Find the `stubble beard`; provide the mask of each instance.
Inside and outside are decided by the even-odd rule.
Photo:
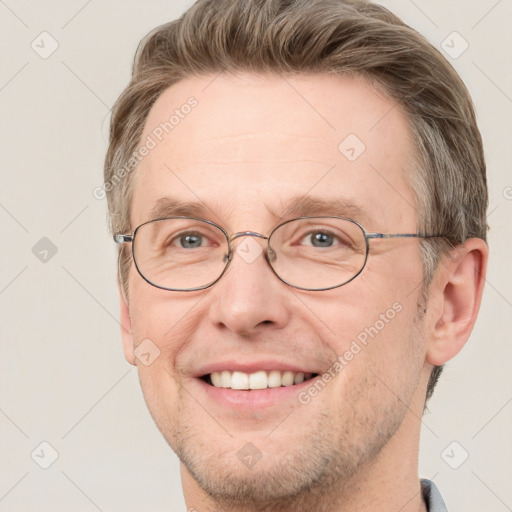
[[[236,456],[238,450],[246,443],[230,439],[224,444],[205,441],[204,433],[183,425],[175,433],[172,447],[188,471],[202,489],[219,506],[218,510],[224,512],[243,510],[247,512],[313,510],[317,512],[332,510],[331,497],[350,492],[366,474],[382,450],[400,427],[408,408],[390,401],[377,412],[374,408],[365,415],[354,418],[352,425],[345,416],[338,418],[338,422],[343,422],[343,426],[336,426],[331,414],[326,411],[318,415],[304,434],[301,442],[278,452],[280,445],[274,446],[262,436],[261,440],[255,440],[254,444],[261,447],[262,458],[251,467],[247,467]],[[278,428],[283,429],[295,428],[291,416]],[[352,410],[358,407],[359,393],[350,402]],[[286,445],[286,432],[284,431],[282,441]],[[277,440],[277,432],[270,435]]]
[[[393,393],[386,395],[387,399],[374,395],[372,403],[368,402],[368,391],[385,387],[372,370],[358,382],[357,389],[344,390],[343,403],[345,407],[338,418],[333,418],[333,412],[327,409],[307,418],[310,423],[298,442],[288,447],[286,429],[305,428],[293,422],[293,412],[277,429],[282,432],[283,443],[271,443],[271,439],[277,441],[278,431],[268,436],[263,435],[254,444],[260,444],[262,457],[253,467],[246,467],[236,455],[246,441],[239,442],[227,435],[215,442],[192,421],[174,423],[172,431],[162,432],[170,445],[190,474],[215,505],[211,512],[257,512],[311,510],[317,512],[331,511],[340,495],[349,496],[372,469],[383,449],[398,431],[407,413],[410,402],[418,384],[421,360],[414,360],[419,369],[404,380],[400,399]],[[419,300],[417,313],[411,324],[409,340],[417,347],[424,342],[423,319],[424,310]],[[360,410],[365,402],[366,411]],[[208,429],[208,425],[203,425],[201,429]]]

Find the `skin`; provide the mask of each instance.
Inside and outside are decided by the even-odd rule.
[[[181,460],[181,474],[186,504],[199,512],[212,511],[425,511],[418,476],[419,435],[428,379],[433,365],[443,364],[458,353],[470,335],[479,308],[487,259],[487,244],[471,238],[440,265],[433,280],[426,309],[420,306],[423,272],[417,239],[371,240],[370,258],[362,274],[346,285],[329,291],[313,292],[294,289],[277,279],[261,256],[249,264],[236,253],[228,272],[210,289],[192,292],[165,292],[146,283],[132,266],[129,277],[129,302],[120,295],[125,359],[137,365],[146,403],[160,431]],[[340,197],[358,204],[365,214],[361,222],[368,232],[416,233],[417,211],[406,177],[411,168],[414,150],[406,117],[392,102],[361,79],[320,75],[288,77],[222,74],[218,76],[190,77],[170,87],[156,102],[147,119],[143,139],[193,95],[199,104],[144,158],[137,169],[131,213],[132,229],[151,218],[149,213],[157,200],[166,195],[206,204],[202,217],[219,223],[232,233],[251,230],[267,235],[276,224],[287,199],[298,194],[326,198]],[[270,360],[326,372],[364,328],[371,326],[397,302],[403,309],[306,405],[291,397],[265,407],[232,407],[211,399],[195,376],[202,364],[226,360]],[[337,148],[348,134],[357,134],[367,149],[352,163]],[[147,367],[134,356],[134,348],[149,337],[161,354]],[[262,454],[258,462],[249,469],[236,454],[249,442]],[[251,240],[265,247],[264,239],[241,237],[234,242],[235,247]]]

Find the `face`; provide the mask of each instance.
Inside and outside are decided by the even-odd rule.
[[[344,286],[325,291],[306,291],[290,287],[275,276],[255,244],[267,248],[265,239],[241,237],[233,241],[234,255],[226,273],[211,288],[189,292],[167,291],[152,286],[142,279],[132,264],[129,277],[129,308],[131,335],[124,338],[126,357],[137,364],[144,396],[157,426],[183,463],[185,473],[216,498],[273,500],[360,477],[397,436],[412,435],[409,407],[422,410],[425,349],[417,313],[423,274],[417,239],[371,240],[369,259],[361,275]],[[359,78],[324,76],[285,78],[278,76],[259,77],[248,75],[189,78],[170,87],[157,101],[148,116],[142,141],[149,136],[158,142],[139,165],[133,191],[132,228],[152,219],[159,204],[158,216],[189,214],[219,223],[230,233],[252,231],[268,235],[276,224],[302,214],[345,216],[360,222],[368,232],[409,233],[417,232],[415,201],[406,178],[412,167],[413,150],[406,118],[392,102]],[[222,371],[252,374],[262,371],[283,377],[279,387],[239,390],[211,385],[207,376]],[[133,357],[134,347],[149,339],[158,356],[148,365]],[[168,134],[154,137],[177,108],[181,111]],[[298,198],[309,199],[309,208],[289,214],[288,205]],[[191,96],[197,101],[194,107],[181,109]],[[255,258],[244,258],[244,252],[255,254]],[[299,373],[311,378],[302,382]],[[198,203],[185,209],[183,203]]]

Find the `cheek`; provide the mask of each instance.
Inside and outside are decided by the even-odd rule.
[[[157,345],[162,352],[173,352],[176,348],[172,340],[185,337],[188,331],[188,320],[198,299],[190,294],[185,294],[181,292],[171,292],[159,289],[145,282],[135,271],[130,274],[130,316],[135,345],[147,338]]]
[[[176,419],[180,414],[174,414],[180,402],[180,375],[176,368],[176,361],[180,351],[186,344],[186,340],[191,332],[191,324],[187,315],[191,308],[189,301],[169,296],[169,292],[155,288],[143,282],[132,286],[132,300],[130,306],[132,327],[139,380],[146,404],[157,426],[167,438],[176,429]],[[173,414],[168,414],[172,410]]]
[[[361,332],[358,339],[364,339],[365,345],[359,344],[362,348],[357,361],[353,368],[353,374],[363,373],[373,385],[377,394],[389,396],[389,400],[399,399],[405,403],[409,403],[420,376],[424,361],[426,348],[422,334],[415,321],[416,313],[416,307],[414,301],[406,304],[395,301],[391,307],[386,309],[379,317]]]
[[[417,302],[420,287],[413,291],[398,279],[394,281],[388,275],[383,283],[374,275],[368,277],[360,275],[360,281],[352,287],[350,283],[336,299],[326,296],[314,305],[311,301],[308,305],[317,315],[317,324],[319,320],[330,329],[329,343],[333,353],[333,373],[344,373],[340,380],[341,386],[352,389],[370,386],[377,389],[388,387],[393,390],[403,390],[409,377],[414,382],[423,365],[426,347],[421,332],[416,328]],[[334,368],[336,357],[339,364]]]
[[[330,409],[340,411],[344,415],[347,410],[352,411],[354,427],[366,430],[373,425],[377,428],[378,423],[385,417],[399,421],[405,415],[407,408],[411,406],[420,380],[424,357],[421,340],[413,324],[414,312],[402,310],[383,327],[377,322],[362,330],[363,336],[350,337],[345,343],[343,356],[346,362],[339,376],[338,383],[332,396]]]
[[[130,303],[130,314],[139,378],[148,406],[153,409],[158,400],[166,401],[167,405],[175,400],[184,373],[179,366],[180,354],[186,349],[198,328],[198,314],[200,317],[200,296],[196,293],[187,294],[157,289],[136,276],[131,283],[130,291],[132,299]]]

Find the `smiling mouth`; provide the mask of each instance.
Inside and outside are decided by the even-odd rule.
[[[259,390],[272,388],[287,387],[300,384],[319,375],[316,373],[307,373],[275,370],[267,371],[263,370],[252,373],[246,373],[238,371],[233,371],[226,370],[219,372],[215,372],[199,377],[205,382],[213,387],[237,390]]]

